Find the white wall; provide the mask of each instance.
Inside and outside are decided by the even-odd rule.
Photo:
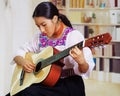
[[[10,63],[12,59],[13,54],[18,47],[24,42],[30,39],[33,33],[33,29],[32,10],[33,6],[32,5],[32,1],[30,0],[0,0],[0,64],[0,96],[4,96],[9,92],[11,79],[14,66],[12,65],[10,65]]]

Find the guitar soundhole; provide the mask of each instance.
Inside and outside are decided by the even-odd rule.
[[[41,63],[38,63],[36,67],[35,72],[39,72],[39,71],[41,68]]]

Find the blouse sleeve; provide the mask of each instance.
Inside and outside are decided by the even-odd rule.
[[[21,46],[19,47],[15,53],[14,52],[13,58],[16,56],[20,56],[25,57],[25,54],[28,52],[35,52],[36,53],[38,51],[39,47],[38,45],[39,41],[39,33],[35,33],[32,39],[30,40],[32,41],[26,42]],[[10,63],[12,64],[15,62],[13,61]]]
[[[73,59],[71,58],[73,57],[68,56],[68,57],[70,61],[69,61],[72,65],[73,63],[73,67],[75,74],[79,75],[85,78],[87,78],[90,74],[93,69],[95,64],[94,63],[92,53],[90,49],[91,48],[85,47],[83,49],[84,56],[86,61],[89,65],[89,68],[86,73],[80,73],[79,69],[78,71],[78,66],[77,62]],[[79,31],[75,30],[74,31],[68,34],[66,41],[66,46],[69,47],[73,45],[82,42],[80,41],[84,41],[84,37],[83,36]]]

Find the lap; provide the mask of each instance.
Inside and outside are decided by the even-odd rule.
[[[81,77],[79,76],[72,76],[67,78],[61,79],[60,79],[54,87],[50,87],[40,84],[42,83],[36,84],[34,84],[24,90],[18,94],[14,96],[85,96],[85,92],[84,83]]]

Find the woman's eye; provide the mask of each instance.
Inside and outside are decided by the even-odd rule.
[[[46,26],[46,24],[44,24],[41,26]]]

